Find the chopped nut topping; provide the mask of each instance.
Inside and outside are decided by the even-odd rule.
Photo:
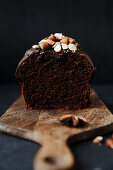
[[[39,42],[39,46],[40,46],[42,50],[44,50],[49,47],[49,42],[48,44],[47,40],[42,40]]]
[[[60,45],[62,45],[62,49],[65,49],[63,50],[68,49],[68,45],[63,43]]]
[[[68,44],[69,40],[69,38],[67,37],[63,37],[60,42],[64,44]]]
[[[53,45],[55,42],[52,40],[48,39],[45,41],[47,41],[49,45]]]
[[[55,48],[58,44],[61,45],[61,43],[60,42],[56,42],[52,47],[53,48]]]
[[[64,115],[60,117],[60,122],[61,122],[65,125],[71,126],[72,127],[76,127],[78,124],[78,117],[73,115]]]
[[[70,43],[68,46],[71,51],[75,52],[77,49],[76,45]]]
[[[111,148],[113,148],[113,139],[112,138],[110,139],[106,139],[105,143],[106,145],[107,146]]]
[[[69,37],[69,43],[74,44],[75,43],[75,39]]]
[[[33,45],[32,48],[39,48],[39,45]]]
[[[52,33],[48,38],[53,41],[56,41],[56,38]]]
[[[75,41],[75,39],[68,37],[67,37],[63,35],[61,34],[63,33],[55,33],[54,35],[52,34],[48,37],[45,38],[39,42],[39,47],[43,50],[47,49],[49,46],[53,46],[51,47],[54,48],[54,51],[59,52],[63,49],[63,50],[68,49],[69,49],[73,52],[77,52],[75,51],[79,48],[76,48],[81,46]],[[37,46],[35,45],[31,47],[34,48],[38,48],[38,44]]]
[[[57,44],[54,48],[55,53],[56,52],[60,52],[62,49],[60,44]]]
[[[93,143],[101,144],[103,140],[103,137],[101,136],[97,136],[93,141]]]
[[[63,36],[62,33],[56,33],[53,35],[57,38],[55,39],[61,40]]]

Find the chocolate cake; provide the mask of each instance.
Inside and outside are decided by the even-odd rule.
[[[90,86],[92,78],[93,73],[95,69],[91,60],[88,55],[84,52],[78,43],[73,39],[69,37],[64,36],[60,33],[55,33],[54,35],[52,34],[48,37],[42,40],[37,44],[32,46],[32,48],[27,51],[21,61],[20,61],[16,70],[16,77],[20,83],[22,90],[22,94],[24,97],[27,110],[28,109],[39,109],[37,108],[45,109],[49,108],[50,109],[58,109],[62,108],[69,109],[78,109],[86,107],[88,103],[91,92],[91,88]]]

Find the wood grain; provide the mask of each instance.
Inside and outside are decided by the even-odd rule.
[[[34,161],[34,170],[58,170],[69,169],[73,166],[74,162],[74,158],[68,146],[68,144],[82,140],[83,140],[107,133],[113,130],[113,116],[111,112],[107,108],[102,101],[96,94],[93,90],[90,99],[91,103],[88,108],[79,110],[66,110],[62,109],[56,110],[49,109],[41,110],[25,110],[24,100],[21,95],[10,107],[4,114],[0,119],[0,131],[6,133],[39,143],[43,146],[41,148],[36,155]],[[83,116],[89,122],[87,126],[73,128],[63,125],[59,120],[60,117],[65,114],[69,114]]]

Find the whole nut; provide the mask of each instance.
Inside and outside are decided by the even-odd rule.
[[[68,46],[71,51],[75,52],[77,49],[76,45],[70,43]]]
[[[41,40],[39,43],[40,48],[43,50],[47,49],[49,46],[49,42],[48,44],[47,40]]]
[[[60,42],[64,44],[68,44],[69,40],[69,38],[67,37],[63,37]]]
[[[76,127],[78,124],[78,117],[74,115],[64,115],[60,117],[60,122],[61,122],[65,125],[72,127]]]
[[[97,143],[98,144],[102,143],[103,139],[103,137],[101,136],[97,136],[93,141],[93,143]]]

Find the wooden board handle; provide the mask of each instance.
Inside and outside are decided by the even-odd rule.
[[[45,141],[44,145],[42,146],[36,155],[34,161],[34,170],[62,170],[71,169],[73,166],[74,162],[74,158],[69,148],[66,143],[67,142],[57,141]]]

